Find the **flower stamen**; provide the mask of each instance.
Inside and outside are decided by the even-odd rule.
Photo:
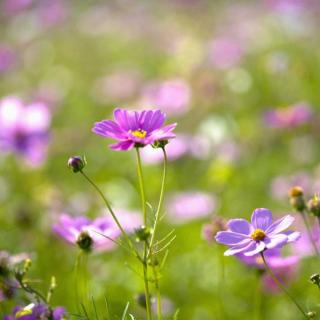
[[[130,131],[130,132],[134,137],[139,138],[145,138],[147,134],[147,132],[145,130],[141,129],[136,129],[138,130]]]
[[[261,229],[256,229],[252,232],[251,237],[252,239],[256,241],[260,241],[264,240],[264,239],[266,236],[265,232]]]

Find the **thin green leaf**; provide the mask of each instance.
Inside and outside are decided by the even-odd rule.
[[[125,320],[126,319],[126,315],[129,307],[129,302],[127,302],[126,306],[123,313],[121,320]]]

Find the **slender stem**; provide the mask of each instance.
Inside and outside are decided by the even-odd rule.
[[[275,283],[279,286],[279,288],[283,290],[286,294],[292,301],[303,315],[305,317],[308,319],[310,318],[308,316],[303,309],[293,296],[292,296],[288,290],[281,282],[274,273],[267,263],[263,252],[260,253],[264,264],[271,277]]]
[[[152,319],[150,300],[149,284],[148,275],[148,244],[146,240],[144,244],[143,265],[143,269],[144,287],[146,303],[147,319],[150,320]],[[137,159],[137,169],[139,181],[140,191],[141,202],[143,214],[143,219],[145,227],[147,227],[147,214],[146,201],[144,183],[142,168],[140,153],[138,146],[136,149]]]
[[[260,271],[259,269],[257,274],[256,281],[256,287],[254,299],[255,303],[254,304],[254,320],[260,320],[261,318],[261,309],[262,299],[261,280],[261,276]]]
[[[160,286],[157,271],[156,266],[153,260],[152,266],[154,278],[155,287],[156,291],[157,299],[157,316],[158,320],[162,320],[162,310],[161,299]]]
[[[319,256],[319,251],[315,242],[313,238],[311,229],[309,221],[307,216],[306,215],[305,211],[300,211],[301,214],[304,221],[305,227],[306,227],[309,239],[314,249],[316,255]]]
[[[142,168],[140,152],[138,147],[136,148],[137,160],[137,169],[139,181],[140,190],[141,202],[143,213],[143,217],[144,225],[147,226],[147,214],[146,201],[145,192],[143,175]]]
[[[162,148],[164,157],[163,172],[161,187],[158,205],[157,210],[155,214],[155,220],[153,230],[150,241],[150,247],[148,255],[152,254],[153,244],[154,244],[155,236],[159,222],[160,214],[162,208],[164,197],[164,190],[166,178],[167,166],[167,155],[164,147]]]
[[[128,235],[120,223],[118,219],[109,202],[100,189],[93,181],[94,180],[90,179],[82,170],[80,172],[87,181],[91,184],[101,197],[102,198],[110,213],[113,219],[120,230],[122,234],[126,240],[132,251],[133,249],[133,251],[139,260],[141,260],[141,258],[139,254],[133,245]]]

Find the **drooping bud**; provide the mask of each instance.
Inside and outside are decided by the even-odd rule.
[[[86,159],[79,156],[72,156],[74,157],[70,157],[67,164],[70,169],[75,173],[76,173],[83,170],[83,169],[86,165]]]
[[[289,190],[289,194],[290,202],[293,208],[298,211],[300,212],[304,210],[306,207],[306,205],[304,197],[304,193],[302,188],[298,186],[295,186]]]
[[[307,205],[308,209],[314,216],[319,217],[320,217],[320,200],[318,196],[316,194],[313,198],[308,201]]]
[[[83,250],[87,252],[91,251],[93,244],[93,240],[87,231],[82,231],[79,235],[77,240],[76,242],[79,247]]]
[[[170,142],[167,140],[159,140],[155,141],[152,145],[153,148],[162,148],[162,149]]]
[[[135,229],[135,234],[137,243],[138,242],[144,242],[148,240],[151,234],[151,229],[143,225],[138,228]]]

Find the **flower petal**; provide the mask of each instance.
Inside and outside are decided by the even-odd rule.
[[[277,248],[281,248],[283,246],[288,242],[288,236],[284,234],[278,234],[269,237],[264,240],[266,243],[266,247],[269,249]]]
[[[251,248],[253,245],[254,244],[252,240],[248,239],[244,240],[242,245],[237,245],[230,248],[224,252],[224,256],[228,256],[243,252]]]
[[[219,243],[227,245],[235,245],[240,244],[240,242],[249,238],[246,236],[241,234],[228,231],[219,231],[215,237],[216,241]]]
[[[140,121],[141,129],[145,130],[148,132],[150,132],[158,129],[164,124],[165,120],[165,114],[161,112],[161,110],[157,109],[159,110],[152,111],[148,111],[143,119],[140,119]]]
[[[105,120],[100,122],[96,122],[92,130],[95,133],[102,136],[117,139],[122,139],[126,136],[124,131],[120,128],[118,124],[111,120]]]
[[[166,126],[160,129],[154,130],[149,137],[149,139],[153,142],[157,140],[165,140],[170,139],[175,137],[175,134],[170,131],[173,131],[177,125],[178,124],[174,123]]]
[[[293,242],[297,240],[301,237],[301,233],[296,231],[288,231],[284,233],[287,235],[288,239],[288,243]]]
[[[254,246],[251,248],[250,249],[252,250],[245,251],[244,254],[246,256],[253,256],[261,252],[266,248],[266,244],[262,241],[258,242],[255,242]]]
[[[231,231],[242,234],[249,235],[253,230],[253,229],[249,222],[244,219],[233,219],[228,222],[228,226]]]
[[[276,234],[281,232],[288,228],[293,222],[295,219],[294,217],[290,215],[287,215],[282,218],[277,220],[272,224],[270,225],[266,231],[267,234]]]
[[[270,210],[263,208],[257,208],[259,209],[255,209],[253,213],[251,218],[251,222],[253,226],[255,229],[259,229],[266,230],[272,223],[272,214]]]
[[[109,147],[114,150],[121,151],[125,151],[130,149],[133,148],[134,144],[134,142],[129,140],[124,140],[126,141],[122,141],[118,143],[110,145]]]
[[[121,128],[126,131],[130,130],[129,123],[128,124],[127,110],[122,109],[118,108],[114,110],[114,117],[116,121],[120,127]]]

